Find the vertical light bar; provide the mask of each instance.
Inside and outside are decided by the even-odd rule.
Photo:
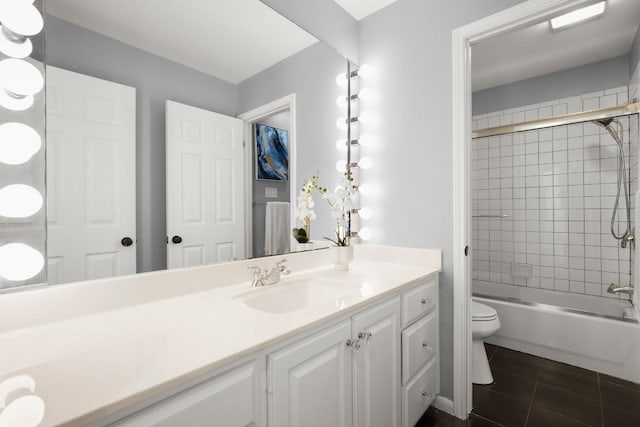
[[[43,141],[45,130],[44,54],[43,15],[43,0],[1,0],[0,5],[0,176],[4,177],[0,183],[0,225],[2,229],[0,236],[0,292],[20,286],[43,283],[46,279],[45,265],[46,241],[45,176],[45,157]]]

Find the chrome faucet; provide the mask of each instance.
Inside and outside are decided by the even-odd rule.
[[[622,286],[616,285],[613,283],[611,283],[608,288],[606,292],[614,294],[617,293],[625,293],[631,295],[634,291],[634,286],[628,285],[630,286]]]
[[[271,285],[276,283],[280,281],[281,275],[287,275],[291,272],[289,268],[285,265],[286,259],[282,259],[275,264],[270,270],[266,270],[262,271],[261,267],[255,266],[251,266],[247,268],[254,270],[253,278],[251,284],[252,287],[259,287],[267,285]]]

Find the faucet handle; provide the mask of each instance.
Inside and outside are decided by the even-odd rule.
[[[258,266],[248,266],[247,269],[249,270],[253,270],[254,274],[254,276],[262,274],[262,271],[260,267]]]
[[[281,259],[283,260],[278,261],[273,268],[284,275],[287,275],[291,273],[291,270],[285,265],[283,264],[288,261],[285,259]]]

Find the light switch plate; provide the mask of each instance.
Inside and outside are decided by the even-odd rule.
[[[277,198],[278,196],[278,192],[277,188],[271,187],[265,187],[265,197],[268,198]]]

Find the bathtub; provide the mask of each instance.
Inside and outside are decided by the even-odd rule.
[[[473,299],[497,309],[501,324],[500,330],[485,342],[508,348],[640,383],[640,324],[629,301],[609,298],[593,297],[577,298],[573,295],[528,288],[524,288],[520,298],[509,296],[489,296],[475,292]],[[549,301],[554,301],[554,305],[550,305]]]

